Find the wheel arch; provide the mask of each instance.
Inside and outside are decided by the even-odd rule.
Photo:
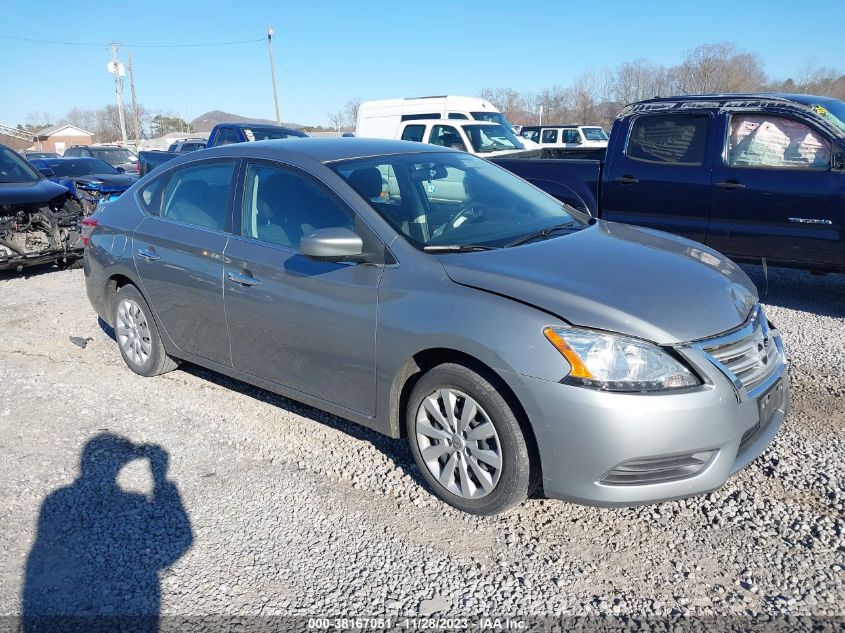
[[[439,365],[450,363],[460,364],[474,371],[493,384],[511,408],[515,415],[525,436],[532,462],[539,471],[541,467],[537,440],[525,409],[514,391],[502,375],[489,365],[470,354],[459,350],[445,347],[436,347],[418,351],[405,361],[396,373],[392,383],[389,404],[389,425],[395,437],[406,437],[407,433],[402,420],[403,413],[407,407],[409,397],[416,383],[426,372]]]

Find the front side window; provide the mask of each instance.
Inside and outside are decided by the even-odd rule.
[[[531,129],[533,130],[527,130],[523,129],[520,135],[529,140],[536,143],[539,143],[540,134],[539,130]]]
[[[310,234],[319,229],[341,227],[353,230],[353,219],[351,213],[327,190],[306,176],[294,171],[270,165],[255,163],[248,166],[246,172],[242,210],[242,235],[272,244],[298,250],[302,236]],[[377,176],[377,185],[373,187],[373,193],[379,194],[381,190],[381,175]]]
[[[626,151],[627,156],[632,159],[658,163],[684,165],[702,165],[704,161],[710,117],[705,115],[681,114],[642,115],[632,123]]]
[[[557,143],[558,137],[558,130],[552,129],[547,129],[542,131],[542,144],[550,144]]]
[[[202,227],[221,231],[226,229],[232,179],[234,171],[234,162],[206,163],[180,168],[168,175],[161,195],[160,212],[161,217]],[[154,206],[155,192],[151,188],[149,205]],[[146,193],[146,188],[141,195],[143,201]]]
[[[468,151],[458,131],[455,127],[446,125],[434,125],[431,130],[429,137],[428,143],[460,150]]]
[[[500,247],[539,230],[555,226],[575,231],[585,226],[587,218],[505,170],[472,155],[457,153],[397,155],[339,162],[329,166],[356,190],[366,202],[412,244],[418,248],[445,246]]]
[[[508,129],[513,129],[511,124],[501,112],[471,112],[472,118],[477,121],[483,121],[497,123]]]
[[[790,118],[755,114],[731,116],[726,161],[729,166],[751,168],[756,167],[798,169],[825,169],[829,166],[831,157],[831,147],[828,141],[811,128]]]
[[[468,120],[469,118],[468,116],[462,113],[461,113],[452,112],[448,114],[448,118],[450,119],[457,120]]]
[[[4,183],[35,182],[39,180],[40,176],[26,161],[15,152],[5,147],[0,147],[0,183]]]
[[[425,130],[425,125],[409,125],[404,130],[401,137],[402,140],[417,142],[422,142]]]

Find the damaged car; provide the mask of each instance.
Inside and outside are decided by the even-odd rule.
[[[83,249],[81,233],[82,208],[75,200],[68,189],[47,179],[15,152],[6,146],[0,145],[0,270],[21,269],[26,266],[54,262],[63,265],[71,264],[81,257]]]
[[[113,167],[104,161],[94,158],[57,158],[53,159],[30,160],[30,164],[40,171],[45,177],[67,188],[81,206],[85,215],[93,214],[100,202],[121,194],[133,184],[137,178],[130,175],[125,175],[122,169]]]

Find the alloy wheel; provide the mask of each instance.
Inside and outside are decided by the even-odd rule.
[[[146,316],[138,304],[133,299],[125,298],[120,301],[116,313],[117,317],[115,330],[119,345],[127,358],[136,365],[143,366],[149,358],[152,348],[150,332]]]
[[[472,397],[458,390],[447,388],[438,390],[425,397],[418,409],[415,420],[415,433],[421,456],[429,471],[442,486],[452,493],[466,499],[477,499],[490,494],[495,488],[500,478],[503,460],[500,440],[496,429],[487,413]]]

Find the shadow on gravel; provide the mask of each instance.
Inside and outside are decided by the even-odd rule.
[[[761,266],[743,264],[742,267],[757,287],[762,303],[818,314],[824,316],[839,318],[845,317],[845,275],[841,274],[814,275],[805,271],[781,268],[768,268],[768,286]]]
[[[125,438],[104,432],[91,439],[83,449],[79,477],[70,485],[52,492],[42,503],[36,540],[28,557],[22,594],[23,630],[27,633],[77,630],[94,631],[158,631],[160,607],[159,573],[179,559],[191,546],[193,538],[190,522],[175,484],[167,479],[168,453],[158,445],[137,445]],[[117,475],[125,465],[137,459],[149,459],[154,483],[152,496],[125,492],[118,486]]]
[[[188,363],[181,363],[180,369],[200,378],[231,390],[235,391],[338,430],[357,439],[368,442],[391,459],[395,466],[412,478],[414,482],[430,492],[428,484],[420,474],[406,441],[402,439],[394,439],[342,418],[265,390],[198,366]]]

